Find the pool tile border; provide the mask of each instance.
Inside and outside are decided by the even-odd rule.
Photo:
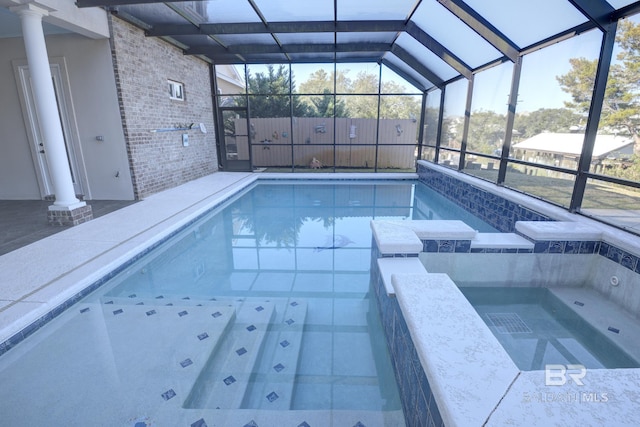
[[[464,182],[419,162],[418,167],[418,180],[453,202],[469,211],[502,232],[515,232],[522,235],[515,230],[516,221],[555,221],[553,219],[502,197]],[[534,254],[597,254],[606,258],[635,273],[640,274],[640,254],[633,254],[610,243],[590,240],[581,241],[577,240],[550,241],[544,240],[536,241],[524,236],[534,243]],[[445,250],[440,250],[440,241],[423,241],[425,252],[451,253],[450,244],[445,245]],[[470,253],[498,253],[491,249],[471,248]],[[515,253],[502,249],[500,253]],[[519,249],[517,253],[531,253]],[[437,246],[439,250],[433,250]]]

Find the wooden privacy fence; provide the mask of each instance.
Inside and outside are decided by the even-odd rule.
[[[293,118],[293,124],[289,118],[257,118],[250,120],[251,131],[252,162],[255,167],[282,167],[295,166],[309,167],[314,156],[324,166],[334,166],[334,149],[335,151],[335,167],[374,168],[376,159],[376,134],[379,124],[378,147],[378,168],[414,168],[416,159],[417,122],[410,119],[363,119],[335,118],[335,124],[332,118]],[[246,119],[235,119],[236,134],[246,134]],[[237,147],[239,156],[247,156],[246,148]]]

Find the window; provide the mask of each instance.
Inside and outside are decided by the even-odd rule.
[[[183,84],[175,81],[169,80],[168,81],[169,91],[169,95],[170,99],[175,100],[184,101],[184,88]]]

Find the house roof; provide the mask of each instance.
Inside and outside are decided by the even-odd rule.
[[[585,136],[581,133],[556,133],[545,132],[536,135],[512,146],[514,149],[535,151],[570,155],[579,156],[582,151]],[[627,137],[612,135],[597,135],[594,146],[593,157],[604,157],[609,153],[617,151],[634,144],[634,139]]]

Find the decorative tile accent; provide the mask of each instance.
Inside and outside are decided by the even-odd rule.
[[[186,359],[180,362],[180,365],[184,368],[193,364],[192,360],[189,358]]]
[[[564,253],[565,243],[566,242],[558,241],[550,241],[549,243],[548,252],[551,253],[560,254]]]
[[[284,348],[290,345],[290,343],[286,340],[284,340],[280,342],[280,345]]]
[[[280,363],[279,363],[272,368],[277,372],[281,372],[284,368],[285,369],[284,365],[283,365]]]
[[[251,421],[243,426],[244,427],[259,427],[257,423],[253,420],[251,420]]]
[[[209,337],[208,333],[205,332],[200,334],[196,337],[200,340],[201,341]]]
[[[155,298],[157,299],[162,299],[165,297],[162,295],[160,295]]]
[[[247,353],[247,351],[244,347],[240,347],[242,348],[236,350],[236,353],[240,356],[241,356]]]
[[[184,300],[190,300],[190,297],[188,296],[181,298]]]
[[[215,318],[222,316],[222,313],[218,311],[217,311],[213,313],[212,312],[212,316]]]
[[[156,310],[150,310],[146,312],[146,315],[149,316],[153,315],[157,313]]]
[[[129,294],[128,298],[135,298],[137,295],[135,293],[130,295]]]
[[[298,304],[299,306],[298,302],[294,301],[290,303],[291,306],[296,307]]]
[[[621,331],[617,328],[615,328],[610,326],[609,325],[608,330],[614,333],[618,334]]]
[[[188,315],[188,313],[185,309],[184,311],[182,311],[178,313],[179,317],[182,317]]]
[[[269,393],[266,397],[269,402],[273,402],[279,398],[279,396],[274,392]]]
[[[175,304],[171,303],[167,303],[166,306],[172,306]]]
[[[366,425],[359,421],[352,427],[366,427]]]
[[[619,264],[633,271],[635,270],[638,260],[638,258],[634,256],[627,253],[623,253]]]
[[[286,324],[290,326],[291,325],[296,322],[294,320],[290,318],[291,319],[287,319],[285,322]]]
[[[581,307],[585,305],[585,304],[581,302],[576,300],[575,302],[574,300],[574,304],[579,306]]]
[[[302,423],[297,426],[298,427],[310,427],[310,425],[305,421],[302,422]]]
[[[576,254],[580,253],[581,242],[579,241],[568,241],[564,242],[564,253],[567,254]]]
[[[82,309],[81,308],[80,313],[85,313],[91,310],[89,309],[91,308],[87,307]]]
[[[166,401],[176,396],[176,394],[174,390],[173,389],[169,389],[169,390],[163,393],[162,394],[162,398]]]
[[[144,305],[144,302],[139,302],[134,305],[136,305],[141,306],[139,305]]]
[[[259,312],[260,312],[264,310],[264,308],[265,307],[259,306],[254,309]]]
[[[208,427],[205,421],[201,418],[190,425],[192,427]]]
[[[230,385],[237,381],[236,380],[233,376],[229,376],[223,380],[226,385]]]
[[[249,325],[246,329],[250,332],[251,332],[257,329],[254,325]]]
[[[116,315],[121,314],[123,313],[123,309],[118,309],[112,312],[114,313],[112,314]]]
[[[550,220],[550,218],[530,210],[511,201],[476,187],[421,164],[418,164],[418,170],[419,180],[429,187],[491,225],[502,232],[513,232],[515,228],[515,222],[519,221]]]

